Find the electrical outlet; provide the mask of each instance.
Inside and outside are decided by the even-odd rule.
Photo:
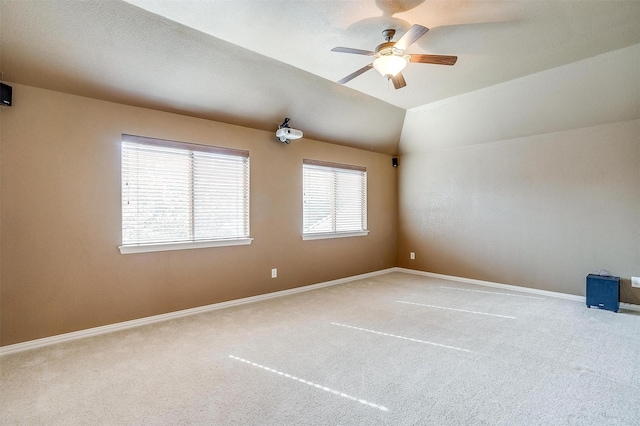
[[[632,287],[640,288],[640,277],[631,277],[631,283]]]
[[[415,260],[415,254],[414,252],[410,252],[410,258],[411,260]]]
[[[273,268],[271,271],[271,276],[272,278],[276,278],[277,276],[277,268]]]

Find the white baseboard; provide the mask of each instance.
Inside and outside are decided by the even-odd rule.
[[[382,270],[324,282],[250,297],[193,308],[122,322],[92,328],[19,343],[0,347],[0,356],[6,355],[60,343],[114,332],[159,322],[211,311],[244,304],[256,302],[272,298],[285,296],[297,293],[345,283],[393,272],[394,268]]]
[[[506,284],[498,283],[467,278],[434,273],[402,268],[397,268],[399,272],[403,272],[423,276],[448,280],[483,286],[528,293],[544,296],[586,302],[585,297],[581,296],[543,290]]]
[[[150,324],[239,305],[245,304],[317,289],[395,272],[399,272],[472,284],[540,295],[544,296],[571,300],[586,303],[586,297],[556,292],[491,282],[396,267],[387,269],[290,289],[224,302],[147,317],[53,336],[0,347],[0,356],[12,354],[55,344],[119,331]],[[640,312],[640,305],[621,303],[621,308]]]
[[[533,294],[549,297],[571,300],[583,303],[586,303],[586,297],[582,296],[525,287],[466,278],[421,271],[404,268],[396,267],[394,271],[429,277],[454,281],[477,285]],[[640,305],[625,303],[620,303],[621,308],[640,312]]]

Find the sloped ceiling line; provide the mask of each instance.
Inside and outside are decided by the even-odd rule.
[[[291,117],[308,138],[396,155],[407,109],[423,106],[624,47],[640,43],[640,1],[582,1],[526,2],[507,0],[492,1],[350,0],[335,2],[304,2],[293,0],[256,0],[204,2],[196,0],[136,0],[51,2],[0,0],[0,64],[8,81],[90,97],[221,121],[274,132],[285,116]],[[381,31],[390,26],[398,29],[397,40],[412,23],[423,24],[432,30],[410,48],[411,53],[459,55],[458,63],[452,67],[411,63],[404,73],[408,86],[396,91],[376,72],[366,73],[343,86],[334,82],[367,63],[367,58],[330,52],[331,47],[340,46],[371,49],[382,41]]]

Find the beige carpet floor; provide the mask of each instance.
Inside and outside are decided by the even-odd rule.
[[[640,313],[631,311],[612,312],[586,308],[582,303],[399,273],[392,273],[340,285],[188,317],[0,357],[0,423],[32,425],[395,425],[640,425]]]

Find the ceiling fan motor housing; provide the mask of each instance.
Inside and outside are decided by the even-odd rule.
[[[377,46],[375,50],[375,56],[381,56],[393,54],[396,54],[396,51],[394,49],[395,42],[386,42]]]

